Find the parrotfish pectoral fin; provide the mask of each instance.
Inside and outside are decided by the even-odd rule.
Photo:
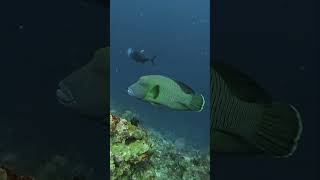
[[[153,99],[155,99],[159,96],[160,90],[160,89],[159,85],[154,86],[150,91],[150,95],[151,94]]]

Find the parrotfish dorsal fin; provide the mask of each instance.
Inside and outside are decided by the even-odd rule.
[[[235,68],[230,65],[220,62],[214,62],[213,65],[214,70],[223,78],[230,89],[232,93],[240,99],[244,101],[256,103],[268,103],[266,104],[272,103],[272,97],[254,80],[244,73],[243,73],[239,71]]]
[[[194,90],[184,83],[180,81],[173,79],[172,80],[174,81],[178,84],[182,91],[186,93],[187,94],[195,94]]]

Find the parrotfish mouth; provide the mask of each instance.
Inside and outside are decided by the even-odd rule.
[[[60,82],[58,86],[60,87],[56,90],[56,95],[59,102],[64,105],[69,106],[77,103],[70,90],[63,82]]]
[[[130,96],[135,96],[135,95],[132,89],[130,88],[129,87],[127,91]]]

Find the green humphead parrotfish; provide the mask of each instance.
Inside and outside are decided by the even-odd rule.
[[[139,80],[127,88],[128,94],[135,97],[139,99],[150,103],[154,105],[161,105],[174,110],[195,111],[201,112],[204,108],[205,102],[203,95],[197,93],[191,88],[183,82],[161,75],[147,75],[139,78]]]

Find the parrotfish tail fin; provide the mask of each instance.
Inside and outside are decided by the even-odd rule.
[[[189,105],[189,108],[193,111],[201,112],[203,110],[205,103],[205,97],[204,99],[203,95],[199,94],[195,94],[194,96],[193,94],[191,101]]]
[[[153,56],[150,60],[150,62],[153,64],[151,65],[155,65],[154,60],[155,60],[157,56]]]
[[[277,157],[287,157],[293,154],[297,147],[298,142],[302,131],[302,125],[300,113],[298,111],[293,105],[279,103],[275,103],[270,105],[266,105],[263,115],[261,123],[258,125],[255,140],[256,145],[267,152],[268,152]]]

